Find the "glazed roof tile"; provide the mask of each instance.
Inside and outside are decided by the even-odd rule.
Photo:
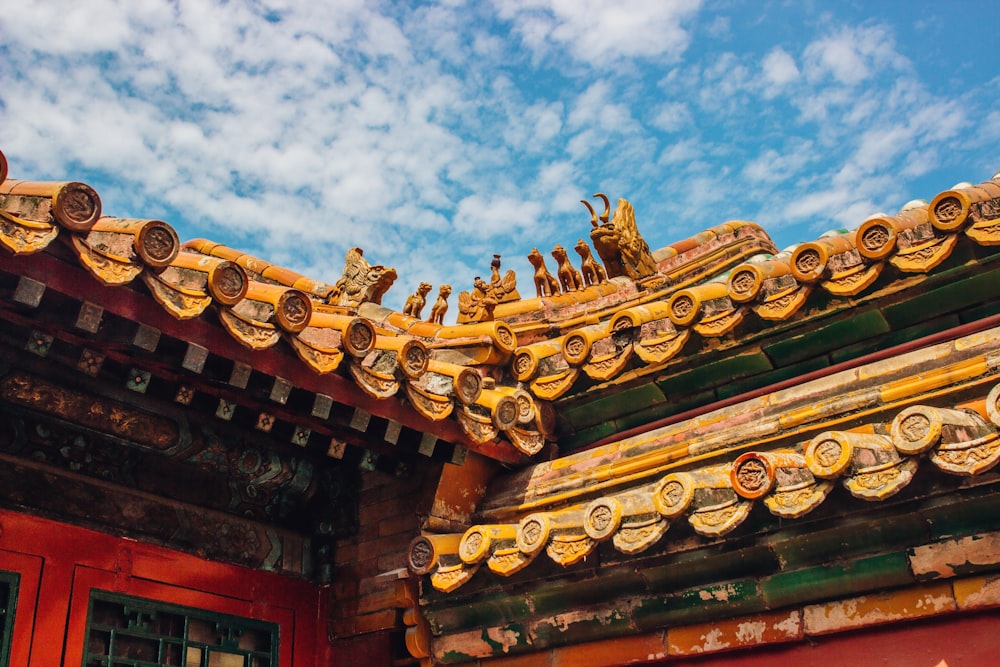
[[[424,534],[411,543],[410,569],[447,594],[469,582],[484,565],[494,576],[511,577],[544,555],[565,568],[588,558],[605,541],[622,557],[669,550],[669,527],[685,522],[697,537],[713,540],[730,534],[748,519],[757,503],[778,520],[801,519],[818,510],[839,486],[856,503],[881,502],[903,493],[916,479],[936,475],[959,479],[981,476],[1000,462],[1000,326],[1000,317],[993,317],[982,330],[810,381],[587,451],[540,463],[494,480],[476,515],[477,522],[462,534]]]
[[[340,388],[350,381],[360,392],[339,389],[337,399],[510,463],[522,464],[556,441],[565,451],[601,440],[606,435],[726,398],[726,379],[747,378],[747,390],[770,383],[797,364],[813,361],[810,350],[845,326],[861,332],[870,323],[874,338],[891,336],[910,325],[905,304],[933,289],[944,290],[993,265],[992,247],[1000,243],[1000,184],[995,181],[943,191],[929,204],[916,204],[894,216],[875,216],[851,232],[831,234],[780,253],[760,225],[731,220],[650,254],[641,275],[627,262],[609,279],[565,291],[492,304],[492,320],[451,325],[429,322],[378,305],[396,271],[367,263],[360,249],[349,250],[343,278],[333,286],[208,240],[179,241],[169,223],[153,220],[128,220],[103,216],[98,193],[81,183],[37,183],[5,179],[0,188],[0,242],[6,249],[2,270],[26,276],[52,258],[80,265],[98,285],[130,291],[129,300],[142,300],[146,292],[178,325],[169,328],[180,340],[199,340],[208,351],[257,367],[272,367],[273,375],[325,396],[322,382],[302,379],[332,377]],[[594,244],[607,264],[615,251],[595,215]],[[93,290],[69,281],[60,289],[85,301]],[[221,331],[251,354],[234,354],[213,331]],[[482,297],[475,291],[459,295],[460,307]],[[614,218],[621,229],[619,213],[632,207],[620,199]],[[896,309],[872,315],[876,302]],[[962,269],[972,260],[977,270]]]

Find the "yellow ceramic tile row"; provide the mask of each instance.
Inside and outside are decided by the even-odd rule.
[[[504,508],[500,513],[507,514],[569,501],[582,493],[632,484],[665,471],[734,452],[795,439],[819,430],[832,428],[846,420],[854,421],[922,400],[940,397],[956,390],[994,381],[987,355],[995,355],[1000,344],[1000,330],[996,328],[954,341],[915,351],[892,360],[842,372],[764,397],[716,410],[701,416],[587,451],[576,453],[536,467],[538,479],[518,507]],[[927,361],[954,355],[956,350],[966,352],[982,350],[981,354],[934,369]],[[829,395],[856,382],[869,385],[843,395]],[[913,367],[931,369],[905,375]],[[541,480],[552,473],[558,473],[555,479]],[[873,383],[880,378],[887,380],[881,384]]]
[[[989,369],[985,356],[980,356],[911,377],[886,384],[881,389],[881,398],[883,403],[888,404],[917,395],[929,393],[934,390],[963,382],[986,375]]]

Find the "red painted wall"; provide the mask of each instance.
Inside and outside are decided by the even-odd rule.
[[[327,590],[307,582],[240,567],[205,560],[163,548],[0,509],[0,569],[20,573],[10,667],[48,667],[81,664],[90,591],[96,588],[210,611],[263,620],[280,624],[280,667],[317,667],[330,664],[330,648],[326,638]]]
[[[894,623],[858,631],[815,637],[805,642],[714,654],[707,657],[664,661],[656,664],[672,667],[776,667],[784,665],[805,666],[836,665],[840,667],[991,667],[1000,663],[1000,634],[1000,611],[986,611],[981,613],[944,615],[918,621]]]

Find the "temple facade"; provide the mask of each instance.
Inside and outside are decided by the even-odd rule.
[[[851,664],[992,665],[1000,599],[1000,211],[1000,178],[962,184],[816,239],[781,251],[757,223],[730,220],[666,247],[652,250],[641,235],[642,218],[627,200],[594,195],[588,240],[568,238],[551,250],[525,249],[535,273],[530,280],[501,269],[499,256],[464,286],[416,284],[401,313],[380,304],[398,272],[377,262],[378,248],[348,250],[341,279],[330,285],[206,239],[181,240],[166,221],[112,217],[87,183],[18,181],[0,157],[0,667],[100,666],[285,667],[444,665],[539,666]]]

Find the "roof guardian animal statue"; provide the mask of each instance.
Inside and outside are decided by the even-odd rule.
[[[619,198],[613,221],[609,222],[610,204],[607,196],[602,193],[592,195],[603,200],[606,208],[599,218],[589,202],[581,200],[591,213],[591,221],[593,228],[590,235],[593,243],[607,270],[608,277],[627,277],[635,281],[651,277],[657,273],[656,263],[646,242],[638,231],[633,207],[627,200]]]

